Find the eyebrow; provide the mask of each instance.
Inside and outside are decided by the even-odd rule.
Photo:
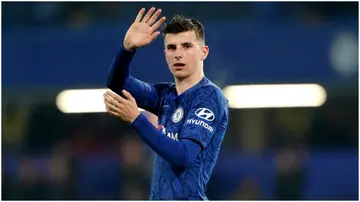
[[[186,42],[181,44],[184,46],[184,45],[188,46],[192,46],[194,44],[190,42]]]
[[[180,45],[185,46],[191,46],[194,44],[190,42],[185,42]],[[177,46],[174,44],[169,44],[168,43],[167,48],[173,48]]]

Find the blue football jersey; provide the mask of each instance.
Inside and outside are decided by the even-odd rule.
[[[201,145],[202,151],[190,165],[186,167],[181,167],[175,166],[160,156],[155,153],[155,160],[153,170],[153,176],[151,186],[150,200],[208,200],[205,194],[207,184],[217,161],[222,142],[224,138],[228,123],[228,103],[222,92],[218,87],[205,77],[199,83],[178,96],[176,91],[175,84],[171,83],[164,83],[152,85],[142,82],[133,78],[126,84],[125,89],[129,91],[136,100],[139,107],[158,115],[159,130],[165,135],[175,141],[186,138],[194,141]]]

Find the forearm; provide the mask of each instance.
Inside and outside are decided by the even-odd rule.
[[[157,129],[141,114],[132,124],[132,126],[136,131],[144,142],[150,146],[155,152],[166,160],[170,162],[174,165],[184,167],[190,164],[196,157],[201,150],[200,145],[190,140],[184,140],[176,141],[169,138],[163,134]]]
[[[149,111],[153,113],[156,113],[158,98],[156,90],[152,85],[148,84],[130,76],[130,70],[129,66],[135,53],[135,50],[131,51],[126,50],[123,45],[117,54],[114,58],[109,69],[107,79],[107,87],[117,94],[122,95],[121,91],[124,89],[131,93],[136,100],[139,107]]]
[[[122,46],[117,54],[114,58],[110,66],[110,68],[108,72],[107,81],[107,87],[113,91],[118,93],[120,91],[124,88],[129,79],[130,75],[130,73],[129,66],[132,60],[135,53],[135,51],[129,51],[125,50],[123,46]]]

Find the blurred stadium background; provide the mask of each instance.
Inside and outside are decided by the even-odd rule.
[[[147,200],[152,170],[152,153],[126,125],[104,113],[62,113],[56,104],[56,98],[61,91],[68,89],[82,89],[105,88],[107,70],[123,39],[124,34],[140,8],[154,6],[162,9],[168,18],[177,13],[198,18],[204,23],[207,42],[210,47],[210,55],[205,64],[205,75],[224,89],[229,85],[314,83],[321,85],[326,91],[325,103],[318,107],[236,108],[230,109],[230,124],[218,162],[208,187],[208,197],[213,200],[286,199],[290,200],[323,199],[358,199],[358,2],[330,3],[250,3],[159,3],[114,3],[39,2],[35,3],[7,2],[2,5],[2,199],[88,199]],[[139,50],[132,66],[132,75],[149,82],[173,81],[163,56],[163,42],[160,36],[151,46]],[[286,100],[287,93],[279,93],[277,101]],[[253,96],[240,93],[240,100]],[[294,93],[305,99],[312,95],[302,94]],[[257,94],[262,100],[268,101],[264,94]]]

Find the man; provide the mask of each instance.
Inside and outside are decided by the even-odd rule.
[[[159,8],[155,13],[155,8],[151,8],[143,18],[146,9],[142,8],[138,14],[134,22],[127,31],[121,49],[114,59],[109,71],[107,85],[113,92],[107,91],[104,95],[107,112],[130,124],[145,143],[149,145],[156,153],[152,180],[150,200],[207,200],[205,193],[207,184],[217,160],[220,149],[228,123],[228,114],[227,101],[219,88],[205,77],[203,71],[203,62],[209,54],[209,48],[205,44],[203,24],[194,19],[189,19],[176,15],[164,29],[165,56],[170,70],[174,77],[175,83],[161,83],[153,85],[138,80],[129,75],[129,65],[135,53],[137,48],[150,44],[160,33],[157,29],[164,23],[166,17],[158,18],[161,13]],[[158,129],[154,126],[139,112],[138,107],[146,110],[158,116]]]

